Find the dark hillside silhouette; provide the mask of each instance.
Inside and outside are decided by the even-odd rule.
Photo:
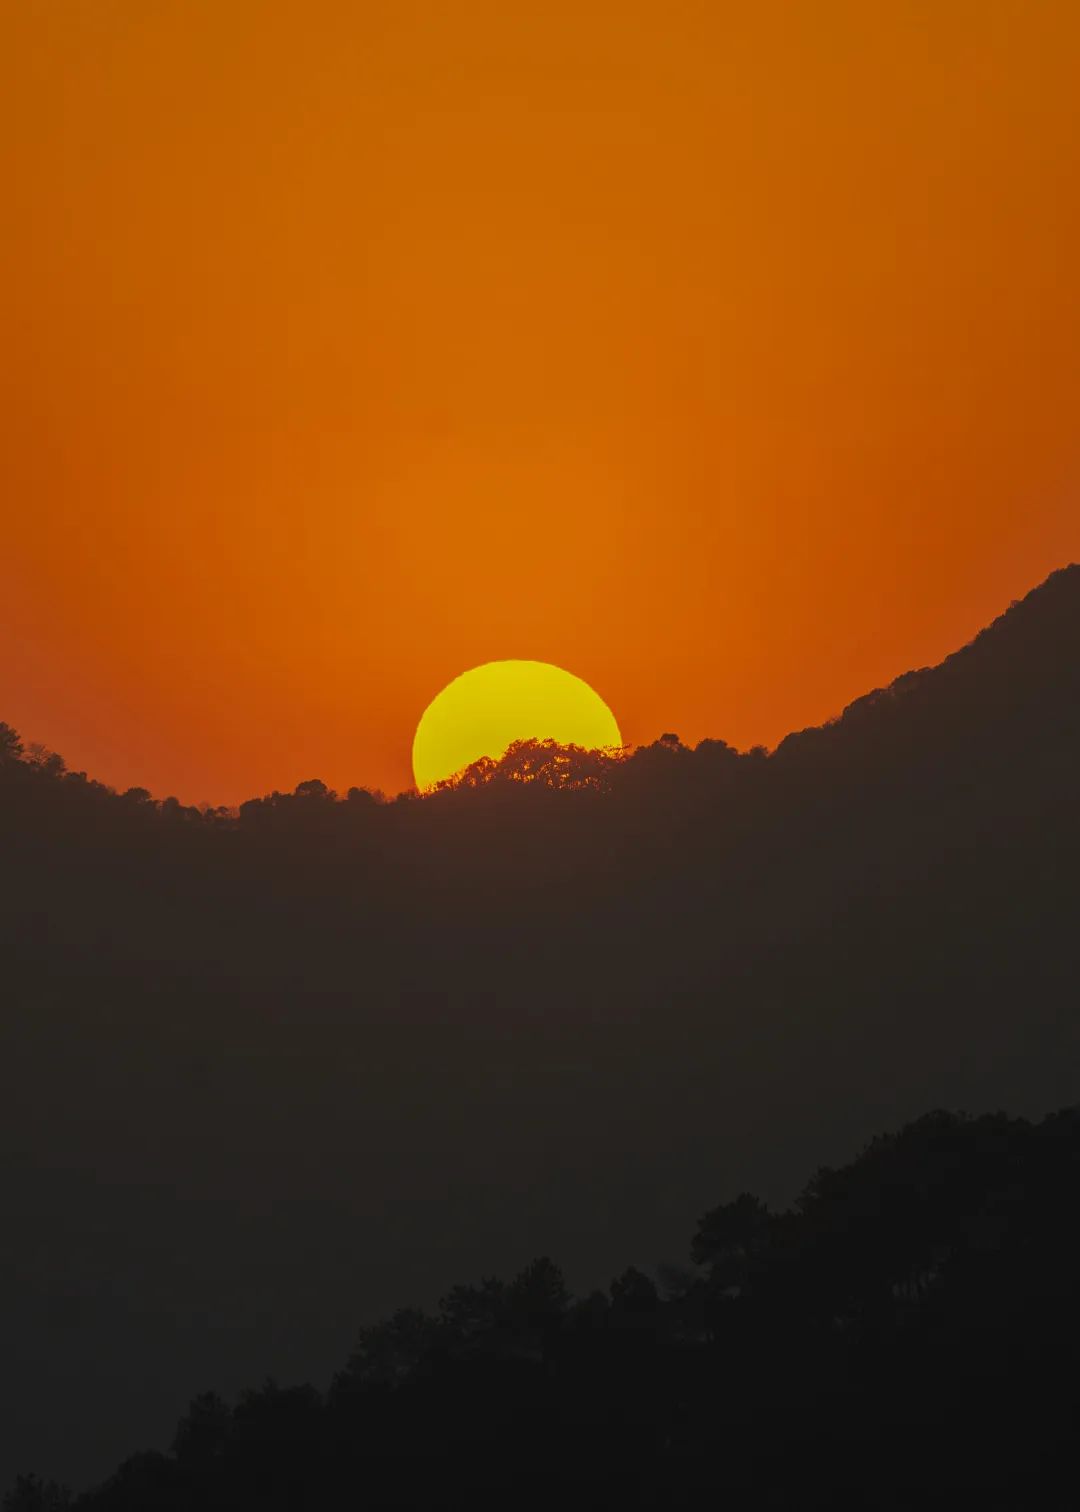
[[[523,1507],[690,1506],[705,1494],[772,1507],[1042,1506],[1072,1470],[1075,1394],[1070,1378],[1080,1346],[1080,1113],[1064,1112],[1034,1124],[1000,1114],[972,1119],[939,1111],[872,1142],[852,1162],[816,1171],[790,1210],[775,1213],[747,1192],[704,1214],[690,1247],[695,1268],[665,1293],[634,1267],[575,1300],[551,1259],[537,1258],[506,1285],[493,1277],[452,1288],[431,1311],[410,1307],[360,1331],[355,1350],[324,1391],[267,1383],[228,1402],[212,1391],[197,1394],[181,1417],[168,1452],[136,1452],[96,1488],[76,1497],[24,1475],[4,1503],[4,1512],[320,1512],[327,1508],[510,1504]]]
[[[7,1233],[0,1301],[0,1483],[25,1466],[79,1483],[104,1475],[132,1441],[163,1445],[184,1401],[211,1380],[229,1397],[261,1376],[325,1381],[339,1362],[342,1329],[436,1302],[451,1275],[516,1275],[537,1252],[560,1255],[571,1290],[583,1295],[626,1267],[684,1263],[686,1214],[722,1207],[699,1241],[735,1272],[762,1244],[762,1213],[736,1201],[745,1188],[783,1210],[804,1178],[806,1151],[833,1163],[879,1128],[904,1124],[934,1106],[1005,1108],[1030,1118],[1080,1100],[1076,933],[1080,807],[1080,567],[1053,576],[950,659],[859,700],[828,726],[788,737],[775,752],[738,753],[717,739],[690,750],[670,735],[621,759],[527,744],[427,798],[336,795],[315,779],[224,812],[109,790],[0,728],[0,1166]]]

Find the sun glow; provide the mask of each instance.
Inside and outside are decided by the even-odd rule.
[[[427,791],[484,756],[499,758],[516,739],[550,739],[591,749],[621,746],[621,732],[611,711],[597,693],[581,679],[553,665],[535,661],[511,660],[490,663],[471,669],[455,679],[429,704],[415,732],[412,756],[414,779],[419,790]]]

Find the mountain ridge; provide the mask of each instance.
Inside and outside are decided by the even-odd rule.
[[[952,689],[963,679],[977,678],[996,660],[1023,661],[1026,673],[1050,666],[1066,690],[1080,688],[1080,564],[1070,564],[1058,569],[978,631],[972,639],[934,664],[906,671],[888,683],[855,698],[834,718],[788,735],[777,746],[774,754],[789,753],[816,736],[838,736],[874,717],[896,718],[917,711],[920,701]],[[1026,688],[1026,697],[1045,680],[1037,677]]]
[[[981,674],[995,656],[1024,662],[1026,699],[1046,680],[1030,673],[1051,664],[1062,676],[1064,690],[1080,689],[1080,564],[1071,563],[1057,569],[941,661],[905,671],[891,681],[853,698],[838,714],[822,722],[788,732],[766,756],[784,763],[813,745],[836,744],[844,735],[876,718],[896,719],[919,711],[921,705],[966,677]],[[693,750],[720,748],[744,757],[765,749],[739,750],[718,737],[705,737]],[[58,771],[66,771],[62,758],[43,751],[40,761],[61,762]],[[1045,658],[1054,632],[1059,632],[1052,659]],[[665,743],[659,740],[634,749],[647,751]],[[151,796],[145,788],[128,789],[128,793]],[[0,723],[0,729],[15,735],[11,726]],[[992,708],[993,700],[984,695],[984,702]],[[157,804],[176,800],[154,799]],[[214,812],[233,812],[223,807]]]
[[[748,1186],[769,1201],[790,1201],[810,1150],[826,1163],[938,1106],[1035,1116],[1079,1102],[1080,730],[1080,573],[1073,567],[1021,601],[960,652],[773,754],[656,741],[613,769],[610,790],[557,791],[513,778],[423,799],[378,803],[359,790],[336,801],[319,782],[250,802],[235,816],[110,792],[45,759],[0,758],[0,1198],[11,1230],[10,1285],[0,1292],[0,1401],[27,1463],[80,1482],[105,1473],[132,1441],[163,1442],[186,1402],[209,1383],[227,1392],[259,1377],[328,1380],[352,1327],[438,1296],[460,1276],[516,1272],[535,1254],[557,1253],[575,1290],[600,1283],[623,1265],[679,1261],[692,1215]],[[76,1385],[50,1368],[54,1346],[83,1361]]]

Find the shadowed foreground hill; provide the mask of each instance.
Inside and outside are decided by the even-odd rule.
[[[1080,1100],[1075,929],[1080,828],[1080,568],[1056,574],[942,666],[911,674],[768,754],[665,739],[620,761],[529,747],[429,798],[382,802],[358,789],[339,800],[316,782],[242,806],[238,816],[111,792],[0,737],[0,908],[5,982],[0,1034],[0,1166],[11,1244],[0,1294],[2,1476],[25,1462],[78,1481],[104,1473],[133,1439],[162,1443],[183,1401],[210,1378],[230,1392],[262,1374],[328,1380],[345,1326],[439,1294],[452,1274],[513,1273],[541,1249],[560,1254],[575,1288],[587,1289],[630,1260],[642,1266],[683,1254],[685,1216],[745,1184],[786,1203],[802,1175],[808,1147],[830,1161],[877,1129],[939,1106],[998,1107],[1033,1114]]]
[[[573,1301],[558,1267],[545,1257],[531,1262],[509,1285],[493,1277],[449,1289],[435,1310],[405,1308],[361,1331],[353,1354],[326,1392],[268,1382],[229,1405],[215,1393],[198,1394],[180,1420],[169,1453],[136,1453],[96,1489],[72,1501],[59,1489],[24,1476],[3,1506],[11,1512],[325,1512],[329,1508],[511,1505],[517,1507],[691,1507],[706,1493],[760,1506],[896,1508],[969,1505],[1022,1508],[1043,1504],[1073,1471],[1075,1371],[1080,1353],[1080,1118],[1074,1110],[1033,1124],[999,1115],[970,1120],[939,1111],[872,1143],[849,1165],[818,1169],[791,1210],[777,1214],[747,1192],[704,1213],[690,1247],[695,1269],[669,1278],[663,1294],[641,1270],[627,1268],[606,1287]]]

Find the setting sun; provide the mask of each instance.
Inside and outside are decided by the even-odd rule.
[[[418,725],[413,744],[412,762],[416,786],[424,792],[484,756],[500,757],[513,741],[521,739],[550,739],[591,749],[621,746],[622,738],[616,719],[599,695],[583,680],[551,664],[526,660],[506,660],[475,667],[452,681],[428,706]]]

